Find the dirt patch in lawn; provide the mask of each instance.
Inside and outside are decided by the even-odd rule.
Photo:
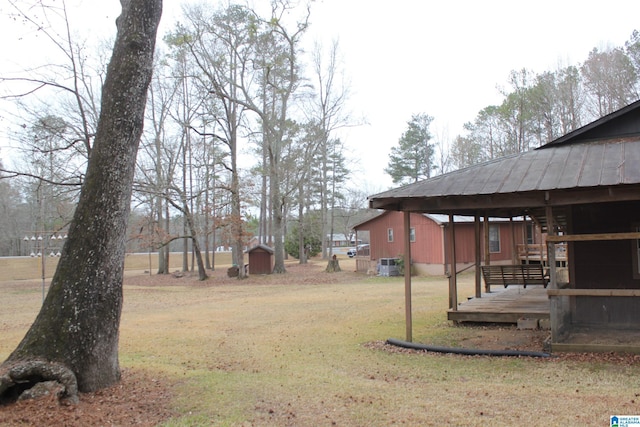
[[[154,426],[176,414],[171,411],[171,406],[173,384],[165,378],[157,378],[143,371],[123,370],[120,383],[94,393],[79,393],[79,403],[72,405],[61,404],[55,396],[49,396],[33,400],[25,400],[0,407],[0,426],[57,426],[74,427],[97,426]]]

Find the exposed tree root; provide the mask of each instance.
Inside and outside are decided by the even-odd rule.
[[[63,364],[36,359],[9,361],[0,366],[0,404],[11,402],[21,399],[33,398],[52,393],[56,393],[61,401],[74,404],[78,402],[78,389],[76,375]]]

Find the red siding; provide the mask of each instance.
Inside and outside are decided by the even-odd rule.
[[[370,247],[372,259],[389,258],[404,254],[404,214],[400,212],[390,211],[363,225],[361,229],[370,231]],[[416,241],[411,243],[412,258],[414,262],[430,264],[444,264],[443,251],[443,229],[439,224],[421,214],[412,213],[410,217],[411,227],[415,229]],[[388,229],[392,229],[394,237],[393,242],[388,242]]]
[[[456,248],[456,259],[457,263],[471,263],[475,262],[475,225],[472,223],[456,223],[455,226]]]
[[[417,263],[432,264],[444,264],[444,252],[443,227],[429,218],[418,214],[412,214],[410,219],[411,221],[411,227],[415,228],[416,240],[411,246],[413,261]]]
[[[491,253],[491,261],[511,261],[513,256],[517,254],[517,245],[524,243],[524,225],[519,222],[513,224],[513,233],[512,232],[512,225],[509,221],[499,223],[500,227],[500,252],[495,253]],[[512,234],[515,232],[515,241],[516,247],[513,246]],[[484,248],[482,250],[484,254]]]
[[[403,233],[403,212],[390,212],[382,215],[371,222],[368,229],[370,232],[370,255],[372,259],[389,258],[396,257],[404,252]],[[393,229],[393,242],[388,242],[388,229]]]
[[[371,259],[389,258],[404,254],[404,212],[388,211],[358,227],[358,230],[368,230],[370,234],[370,241]],[[416,241],[411,244],[412,259],[414,263],[429,264],[445,264],[445,251],[444,234],[447,230],[448,225],[441,225],[423,214],[411,213],[410,217],[411,227],[415,229]],[[456,241],[456,255],[458,263],[473,263],[475,259],[475,223],[455,223]],[[491,253],[491,261],[510,261],[514,252],[512,241],[511,224],[508,220],[504,222],[490,222],[500,226],[500,253]],[[514,225],[516,245],[524,242],[523,224],[517,221]],[[393,228],[394,242],[388,242],[386,231]],[[481,244],[481,250],[484,251],[484,244]]]

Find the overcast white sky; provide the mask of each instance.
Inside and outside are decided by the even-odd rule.
[[[362,167],[366,180],[376,176],[375,182],[382,186],[391,185],[391,179],[383,173],[390,147],[396,144],[412,114],[423,112],[433,116],[432,134],[443,135],[451,140],[461,133],[463,123],[473,121],[479,110],[503,100],[495,86],[505,86],[511,70],[527,68],[537,73],[584,61],[593,47],[622,46],[634,29],[640,30],[640,1],[583,2],[579,1],[431,1],[409,0],[388,1],[342,0],[323,0],[316,7],[314,20],[323,38],[339,36],[347,69],[352,79],[354,95],[351,102],[355,111],[362,111],[371,125],[350,132],[347,139],[363,158]]]
[[[584,61],[592,47],[622,46],[634,29],[640,30],[640,3],[636,0],[612,0],[605,2],[593,2],[558,0],[539,0],[535,2],[487,0],[434,1],[418,0],[316,0],[312,12],[308,40],[321,39],[328,43],[338,37],[352,93],[349,107],[355,116],[363,116],[369,124],[344,131],[341,137],[351,149],[350,155],[361,160],[352,182],[372,194],[392,186],[390,178],[383,173],[390,148],[396,144],[412,114],[425,113],[434,117],[431,133],[451,140],[460,133],[465,122],[472,121],[482,108],[502,101],[496,86],[505,86],[510,70],[526,68],[537,73]],[[68,0],[67,5],[74,12],[72,18],[83,15],[78,27],[96,34],[115,29],[114,21],[119,13],[119,0]],[[26,56],[32,57],[41,53],[23,50],[19,43],[8,44],[5,36],[0,62],[6,64]],[[179,1],[164,0],[163,29],[170,28],[178,10]],[[268,0],[252,0],[258,5]],[[0,14],[7,10],[0,6]]]

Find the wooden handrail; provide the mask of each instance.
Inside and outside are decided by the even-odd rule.
[[[636,297],[640,296],[640,289],[547,289],[548,296],[584,296],[603,297],[607,296],[618,297]]]
[[[560,235],[549,235],[545,238],[547,242],[552,243],[576,241],[619,240],[629,240],[640,239],[640,232],[626,232],[624,233],[610,233],[588,234]]]

